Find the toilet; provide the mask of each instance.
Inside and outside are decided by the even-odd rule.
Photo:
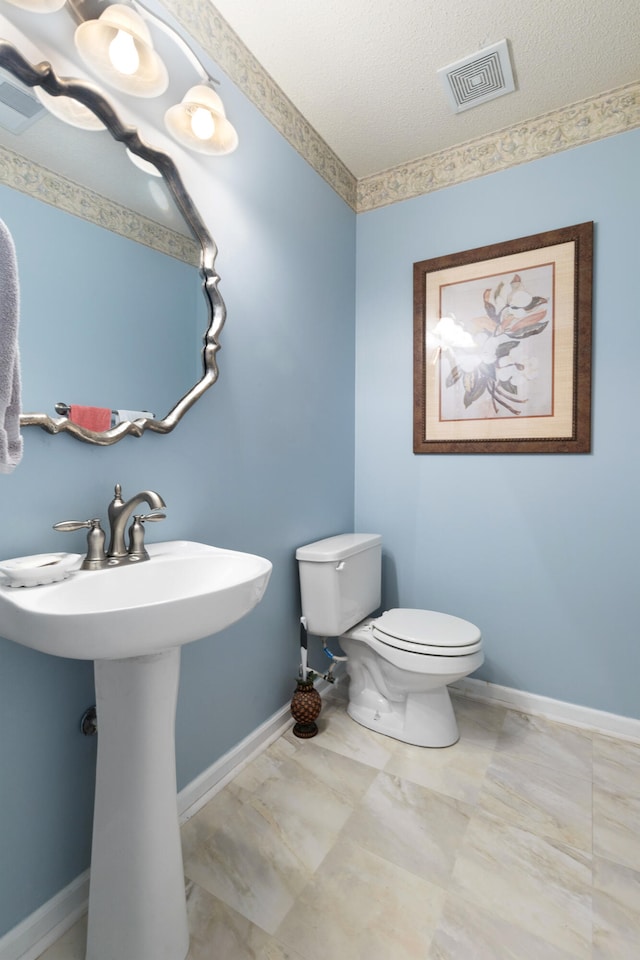
[[[348,713],[357,722],[380,733],[411,744],[427,747],[446,747],[458,741],[459,732],[447,685],[461,679],[480,667],[484,660],[480,629],[469,622],[449,614],[420,609],[391,609],[376,617],[371,617],[381,602],[381,536],[373,534],[340,534],[297,548],[303,620],[309,633],[325,638],[336,636],[347,658],[347,671],[350,679]]]

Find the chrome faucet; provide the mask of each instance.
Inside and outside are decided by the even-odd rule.
[[[125,502],[122,498],[122,489],[120,484],[116,484],[113,499],[109,505],[108,512],[108,518],[110,529],[110,541],[106,553],[107,559],[116,560],[136,555],[138,559],[147,559],[142,552],[132,553],[125,547],[125,533],[128,522],[134,511],[141,504],[146,502],[153,512],[143,518],[139,517],[138,520],[161,520],[166,516],[160,512],[166,505],[162,497],[154,491],[146,490],[135,495]],[[135,549],[136,545],[133,537],[131,547]]]
[[[82,528],[89,528],[87,553],[81,568],[93,570],[149,559],[144,543],[144,533],[143,524],[147,521],[156,521],[164,519],[165,515],[161,510],[166,506],[162,497],[154,491],[146,490],[139,493],[125,502],[122,498],[122,489],[120,484],[116,484],[113,498],[108,509],[108,517],[110,528],[110,543],[105,553],[105,535],[98,518],[85,521],[65,521],[55,524],[53,529],[63,532],[75,531]],[[135,515],[130,529],[129,548],[125,547],[125,534],[128,522],[134,511],[142,503],[147,503],[152,512],[145,515]]]

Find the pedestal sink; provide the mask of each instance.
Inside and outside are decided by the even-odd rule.
[[[189,948],[184,879],[176,801],[175,720],[181,645],[218,632],[244,616],[262,599],[271,573],[271,563],[264,558],[187,541],[175,541],[148,545],[149,561],[96,571],[76,571],[67,581],[25,589],[0,585],[0,636],[55,656],[94,660],[99,734],[90,887],[87,960],[184,960]]]

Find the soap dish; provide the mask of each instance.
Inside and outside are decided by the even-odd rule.
[[[7,585],[11,587],[28,587],[53,583],[66,579],[74,569],[78,569],[82,558],[81,554],[59,553],[50,553],[10,559],[0,562],[0,570],[8,579]]]

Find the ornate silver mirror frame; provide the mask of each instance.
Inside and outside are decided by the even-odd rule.
[[[184,186],[174,162],[168,155],[153,148],[141,140],[136,129],[123,124],[111,105],[94,87],[79,80],[58,77],[50,63],[31,64],[11,43],[0,39],[0,65],[29,87],[39,86],[50,95],[71,97],[90,109],[104,124],[114,139],[159,170],[177,206],[201,250],[199,271],[207,308],[208,322],[202,353],[203,373],[200,379],[174,406],[163,419],[141,417],[133,421],[123,421],[105,432],[96,432],[78,425],[66,417],[53,418],[44,413],[27,413],[20,417],[21,426],[38,426],[53,434],[66,432],[83,441],[104,446],[113,444],[127,435],[140,436],[147,430],[159,433],[171,432],[186,412],[218,378],[216,355],[219,349],[218,337],[226,319],[226,309],[218,290],[219,277],[214,268],[217,248]]]

